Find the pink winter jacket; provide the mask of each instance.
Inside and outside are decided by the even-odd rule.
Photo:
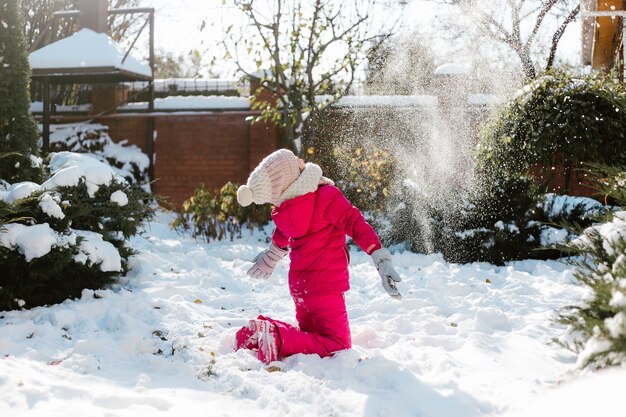
[[[365,220],[359,210],[346,199],[339,189],[331,185],[322,185],[316,191],[286,201],[272,211],[272,217],[277,227],[271,240],[281,248],[290,247],[290,256],[289,285],[292,296],[317,295],[344,292],[350,289],[348,269],[349,255],[346,246],[346,235],[350,236],[366,253],[370,254],[381,247],[380,240],[374,230]]]

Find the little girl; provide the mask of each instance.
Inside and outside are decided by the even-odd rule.
[[[314,354],[324,357],[352,346],[344,295],[349,288],[349,253],[345,243],[346,235],[370,255],[381,277],[384,289],[394,298],[401,298],[395,283],[401,280],[392,265],[390,251],[382,248],[378,236],[356,207],[352,205],[330,179],[323,177],[321,167],[312,163],[305,163],[288,150],[280,149],[267,156],[250,175],[246,184],[238,188],[237,199],[242,206],[269,203],[275,206],[271,215],[276,227],[269,248],[258,254],[247,274],[254,278],[268,278],[277,264],[286,254],[290,254],[289,289],[295,304],[298,328],[286,323],[262,316],[250,321],[236,333],[235,350],[243,348],[257,350],[259,360],[267,364],[280,358],[299,353]]]

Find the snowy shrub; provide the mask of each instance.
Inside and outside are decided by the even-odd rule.
[[[0,185],[0,224],[4,223],[0,235],[0,310],[58,303],[68,298],[80,296],[83,288],[96,289],[111,283],[127,271],[127,260],[133,250],[126,245],[126,239],[139,232],[142,223],[153,215],[153,209],[143,203],[149,197],[139,186],[130,184],[108,165],[89,155],[61,152],[52,155],[49,162],[49,177],[41,184],[26,182],[11,184],[4,182]]]
[[[412,191],[408,185],[394,192],[390,200],[403,201],[390,211],[392,233],[381,236],[389,244],[405,242],[409,244],[410,249],[417,252],[441,252],[447,261],[463,263],[479,261],[501,264],[507,261],[532,258],[549,259],[561,257],[563,250],[561,246],[577,236],[576,230],[568,230],[567,226],[575,225],[578,231],[592,224],[596,216],[604,214],[604,206],[595,200],[588,198],[547,194],[543,196],[535,192],[529,193],[525,190],[536,187],[529,177],[520,177],[517,183],[510,182],[504,187],[484,187],[468,192],[458,191],[447,196],[446,202],[429,199],[407,199],[405,195],[411,195]]]
[[[595,223],[597,219],[605,215],[607,210],[606,206],[594,199],[585,197],[567,196],[549,193],[544,196],[543,202],[537,208],[538,217],[537,220],[541,224],[540,237],[540,246],[541,250],[546,251],[553,249],[560,253],[567,250],[567,244],[574,239],[586,228]]]
[[[51,125],[50,146],[51,152],[58,152],[67,151],[79,153],[87,153],[97,156],[100,160],[108,162],[117,174],[125,178],[130,182],[143,185],[148,190],[149,178],[148,174],[149,158],[141,149],[134,145],[128,145],[127,141],[114,142],[107,133],[108,127],[100,124],[78,123],[79,124]]]
[[[453,235],[454,243],[449,245],[453,250],[448,260],[463,261],[484,260],[499,264],[509,260],[533,257],[558,257],[558,252],[542,250],[542,243],[552,243],[549,234],[563,234],[541,226],[546,222],[555,223],[562,219],[551,219],[546,215],[541,190],[550,179],[537,168],[558,165],[565,169],[565,175],[572,175],[582,161],[618,164],[626,162],[626,149],[619,144],[625,141],[626,109],[626,95],[623,88],[606,79],[595,76],[575,77],[566,72],[551,72],[538,78],[520,90],[512,100],[480,131],[476,163],[476,186],[467,196],[468,204],[459,211]],[[577,212],[571,211],[567,220],[583,224],[590,219],[575,219]]]
[[[509,181],[504,187],[484,187],[470,192],[458,191],[447,196],[449,203],[431,199],[408,199],[402,196],[411,195],[411,189],[406,187],[397,191],[399,195],[398,199],[403,202],[390,212],[393,227],[392,242],[408,242],[412,251],[423,252],[441,252],[447,261],[462,263],[480,261],[502,264],[508,260],[530,258],[538,245],[542,225],[537,221],[540,198],[538,194],[524,192],[529,188],[535,187],[527,177]]]
[[[245,226],[249,228],[260,227],[268,223],[270,219],[271,206],[266,204],[259,206],[255,204],[243,208],[236,200],[238,185],[228,181],[219,191],[210,190],[203,183],[196,189],[194,195],[184,202],[177,218],[172,225],[177,230],[181,232],[190,232],[192,237],[204,239],[205,241],[226,239],[228,237],[231,241],[236,237],[241,237],[242,228]]]
[[[447,214],[448,221],[444,223],[444,228],[436,248],[450,261],[463,263],[477,261],[484,261],[496,264],[502,264],[510,260],[531,259],[555,259],[563,256],[564,245],[577,237],[581,230],[589,226],[606,211],[605,206],[592,198],[558,195],[551,193],[542,195],[534,191],[536,186],[531,178],[521,177],[515,182],[510,177],[504,187],[483,187],[479,189],[483,194],[475,192],[459,207]]]
[[[569,251],[578,256],[572,259],[577,266],[576,275],[577,280],[588,289],[588,293],[580,304],[565,308],[560,315],[560,321],[568,326],[568,337],[562,337],[558,342],[578,353],[578,365],[583,368],[588,366],[597,368],[626,364],[626,210],[626,171],[605,168],[602,180],[602,190],[605,195],[611,197],[622,206],[621,210],[610,212],[605,220],[585,229],[581,235],[569,244]]]
[[[539,246],[540,226],[537,209],[541,203],[540,195],[535,192],[535,184],[527,177],[508,178],[502,182],[493,183],[476,188],[469,196],[467,205],[461,208],[456,220],[452,225],[451,239],[453,243],[444,254],[449,261],[460,262],[483,261],[499,264],[512,260],[526,259],[541,256],[533,251]]]

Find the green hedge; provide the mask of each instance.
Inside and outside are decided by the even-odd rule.
[[[564,168],[566,176],[575,174],[571,171],[583,161],[616,165],[626,165],[626,96],[623,86],[606,77],[599,75],[578,76],[566,71],[551,71],[523,87],[480,132],[476,157],[476,186],[466,195],[467,203],[460,211],[451,231],[453,236],[467,236],[447,246],[453,249],[445,256],[451,260],[463,262],[482,260],[500,264],[506,261],[531,257],[559,257],[559,252],[540,249],[541,222],[547,220],[541,203],[549,178],[540,179],[530,173],[538,166],[548,168],[557,165]]]
[[[550,167],[556,164],[568,170],[580,162],[589,162],[616,165],[626,164],[626,128],[626,95],[623,85],[601,74],[578,76],[564,70],[551,71],[528,84],[518,91],[516,95],[482,131],[478,142],[477,164],[478,174],[487,179],[517,176],[527,174],[530,168],[538,164]]]

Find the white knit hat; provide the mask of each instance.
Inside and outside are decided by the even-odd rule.
[[[245,207],[252,203],[261,204],[270,203],[276,205],[280,204],[279,198],[284,191],[300,176],[301,170],[304,166],[303,162],[289,150],[285,149],[280,149],[265,157],[250,175],[246,184],[238,188],[237,195],[237,199],[240,204]]]

